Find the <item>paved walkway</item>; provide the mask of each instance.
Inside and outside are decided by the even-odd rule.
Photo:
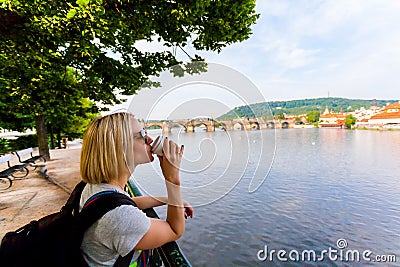
[[[0,192],[0,240],[7,231],[15,230],[34,219],[38,219],[48,214],[58,211],[64,204],[69,196],[68,191],[71,191],[80,180],[79,169],[80,147],[72,145],[68,149],[52,150],[50,152],[51,160],[47,162],[48,173],[50,181],[33,171],[33,168],[28,167],[30,171],[27,178],[13,181],[12,187],[6,190]]]

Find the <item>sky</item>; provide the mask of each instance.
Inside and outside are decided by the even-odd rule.
[[[252,84],[260,91],[263,97],[257,98],[245,96],[245,101],[236,99],[229,93],[211,96],[211,102],[221,102],[227,111],[232,107],[256,102],[324,97],[342,97],[356,99],[400,99],[400,1],[396,0],[329,0],[325,1],[309,0],[258,0],[255,9],[261,15],[256,24],[252,26],[253,33],[248,40],[224,48],[221,53],[198,51],[188,45],[184,50],[191,55],[199,54],[209,62],[225,66],[227,70],[235,70]],[[168,109],[167,114],[157,113],[142,115],[153,118],[169,116],[182,106],[187,106],[193,99],[201,98],[201,90],[184,90],[182,85],[178,94],[176,89],[173,98],[164,97],[165,102],[176,102],[175,109]],[[161,91],[142,90],[136,97],[139,102],[147,102],[146,94],[156,94],[161,95]],[[151,51],[160,48],[159,44],[139,43],[138,46]],[[194,103],[189,104],[193,110],[205,107],[204,102]],[[210,97],[210,89],[217,86],[209,84],[208,89],[204,89],[204,98]],[[209,113],[204,116],[218,116],[223,110],[213,111],[211,107]],[[178,50],[178,57],[185,60],[186,56]],[[201,115],[186,114],[190,116],[202,116]],[[176,116],[188,113],[186,111]]]
[[[220,54],[203,54],[210,61],[226,64],[246,74],[259,86],[266,97],[272,100],[282,100],[312,97],[333,96],[352,98],[398,99],[400,95],[400,1],[394,0],[352,0],[306,1],[258,0],[256,9],[260,17],[253,29],[253,35],[245,42],[228,47]]]

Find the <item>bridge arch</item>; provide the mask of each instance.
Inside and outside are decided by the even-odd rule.
[[[269,121],[267,124],[267,128],[270,129],[274,129],[275,127],[275,123],[273,121]]]
[[[260,130],[260,126],[259,122],[255,122],[257,121],[253,122],[250,122],[249,126],[250,124],[250,129],[253,130],[253,129],[256,130]]]
[[[235,124],[234,122],[233,129],[234,130],[243,130],[245,129],[244,124],[240,122],[236,122]]]
[[[217,128],[224,131],[227,131],[228,130],[227,126],[228,127],[226,123],[222,122],[220,122],[216,121],[217,124],[214,126]]]
[[[207,131],[208,126],[207,128],[208,125],[206,123],[202,122],[196,122],[192,123],[194,130],[195,133],[197,128],[197,130],[200,128],[204,129],[207,133],[208,129]]]
[[[146,122],[145,124],[145,128],[148,129],[163,129],[163,123],[161,122]]]
[[[169,123],[168,126],[171,130],[173,128],[177,128],[184,129],[185,132],[187,128],[187,125],[185,123],[177,122],[173,122],[173,121]]]

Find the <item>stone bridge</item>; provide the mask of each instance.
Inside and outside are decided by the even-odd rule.
[[[250,118],[242,119],[240,118],[232,120],[217,120],[210,118],[196,118],[198,119],[186,120],[176,120],[156,121],[152,121],[144,122],[142,119],[141,122],[144,128],[161,128],[163,132],[167,133],[171,131],[171,128],[176,127],[183,127],[186,132],[194,132],[196,127],[205,126],[207,132],[213,132],[217,128],[227,131],[238,130],[261,130],[265,129],[288,128],[294,128],[294,121],[284,120],[267,120],[260,118]]]

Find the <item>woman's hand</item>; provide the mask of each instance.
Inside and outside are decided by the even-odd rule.
[[[158,156],[163,175],[166,180],[176,185],[180,185],[180,181],[179,172],[181,161],[183,155],[184,147],[183,145],[180,147],[175,143],[171,140],[166,137],[163,144],[163,156]]]
[[[194,213],[194,209],[193,208],[188,201],[183,200],[184,210],[184,215],[186,220],[188,217],[193,218]]]

